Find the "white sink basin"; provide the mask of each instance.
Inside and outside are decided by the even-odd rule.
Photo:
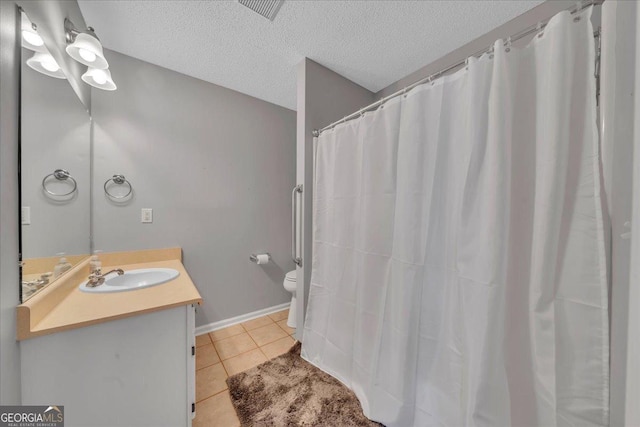
[[[119,276],[115,272],[108,275],[104,283],[96,287],[86,287],[87,281],[83,282],[79,287],[80,291],[91,293],[107,293],[127,291],[145,288],[158,285],[172,280],[179,276],[179,272],[175,269],[163,268],[149,268],[145,269],[127,270],[124,274]]]

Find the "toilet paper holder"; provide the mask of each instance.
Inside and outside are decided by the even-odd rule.
[[[252,254],[249,256],[249,260],[257,264],[262,264],[267,263],[271,261],[271,256],[269,253],[266,253],[262,254]],[[260,262],[260,261],[258,257],[262,255],[266,255],[266,262]]]

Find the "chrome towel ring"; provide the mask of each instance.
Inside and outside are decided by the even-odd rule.
[[[56,169],[54,172],[44,177],[42,181],[42,186],[44,191],[50,195],[60,197],[71,195],[73,193],[77,190],[77,184],[76,180],[72,177],[68,171],[63,169]],[[47,179],[52,176],[59,181],[63,181],[70,180],[73,184],[73,188],[69,192],[65,193],[55,193],[51,191],[47,188],[46,183]]]
[[[132,192],[132,186],[130,182],[126,179],[124,175],[117,174],[105,181],[104,186],[104,190],[106,194],[110,197],[114,199],[123,199],[129,196]],[[109,192],[107,187],[110,181],[118,185],[122,185],[126,184],[129,188],[129,190],[125,195],[119,196],[114,195]]]

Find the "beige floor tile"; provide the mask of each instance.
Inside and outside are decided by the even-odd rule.
[[[248,332],[259,347],[269,343],[285,337],[288,335],[276,324],[273,324],[252,330]]]
[[[226,369],[229,376],[231,376],[251,368],[260,364],[266,361],[267,359],[260,349],[255,349],[237,356],[227,360],[222,361]]]
[[[213,344],[209,344],[196,348],[196,369],[200,369],[214,364],[220,362],[220,360],[216,351],[214,348]]]
[[[285,310],[270,314],[269,317],[275,322],[285,319],[287,319],[289,312],[289,310],[287,309]]]
[[[236,324],[226,328],[215,331],[209,333],[211,340],[215,342],[215,341],[223,339],[240,334],[245,332],[244,328],[240,324]]]
[[[200,335],[196,336],[196,346],[199,347],[204,345],[211,344],[211,340],[209,336],[209,334],[202,334],[204,335]]]
[[[214,342],[214,344],[219,356],[222,361],[256,348],[257,346],[247,332]],[[274,323],[273,326],[278,327]]]
[[[290,328],[287,324],[287,319],[286,319],[276,322],[287,334],[292,335],[295,333],[295,328]]]
[[[248,331],[254,329],[274,323],[274,321],[268,316],[264,316],[259,318],[258,318],[242,323],[242,326]]]
[[[227,374],[222,364],[219,363],[196,371],[196,400],[197,402],[205,399],[223,390],[227,389],[226,378],[227,378]]]
[[[196,404],[196,416],[193,421],[193,427],[239,427],[240,423],[238,419],[229,395],[228,391],[225,391]]]
[[[287,352],[294,344],[294,340],[289,336],[286,337],[265,345],[260,348],[269,360]]]

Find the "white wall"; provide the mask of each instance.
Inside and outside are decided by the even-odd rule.
[[[297,87],[297,165],[296,174],[297,184],[303,184],[303,202],[301,208],[302,227],[301,231],[301,240],[303,267],[297,267],[297,326],[296,336],[298,340],[302,340],[302,329],[307,302],[307,298],[311,275],[312,243],[312,198],[313,176],[313,140],[312,131],[323,127],[371,103],[373,99],[374,94],[327,68],[309,59],[305,58],[298,66]]]
[[[283,303],[291,296],[282,286],[285,273],[295,267],[289,256],[290,240],[290,191],[295,181],[295,112],[258,99],[111,51],[105,50],[111,72],[119,88],[115,92],[92,90],[92,114],[94,126],[93,206],[94,224],[94,248],[106,251],[130,250],[179,246],[183,248],[185,266],[205,301],[197,313],[197,326],[203,325]],[[133,199],[125,203],[115,203],[105,197],[103,183],[114,174],[124,174],[134,187]],[[249,261],[249,254],[263,251],[270,252],[273,258],[270,264],[257,266]],[[141,208],[153,208],[153,223],[143,225],[140,221]]]

